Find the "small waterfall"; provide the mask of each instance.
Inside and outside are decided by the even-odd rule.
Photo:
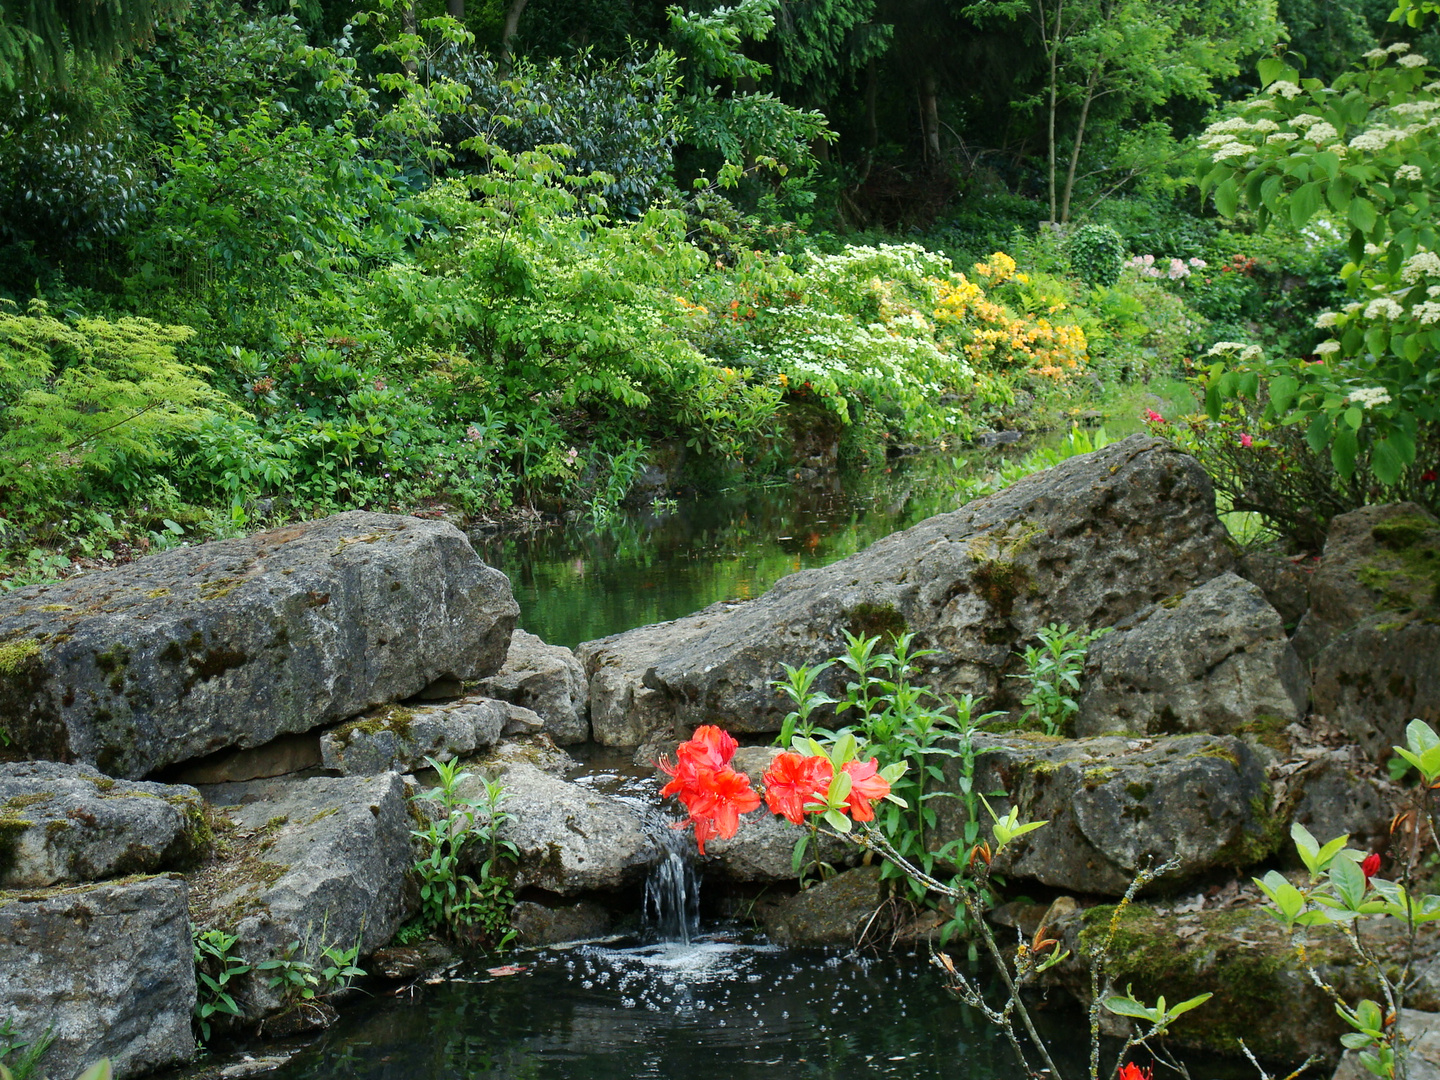
[[[656,865],[652,868],[646,883],[644,901],[644,922],[664,940],[689,944],[699,928],[699,899],[700,879],[693,863],[688,857],[687,834],[665,827],[657,831],[663,853]]]

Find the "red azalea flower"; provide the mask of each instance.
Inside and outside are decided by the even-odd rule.
[[[872,758],[868,762],[852,761],[843,765],[843,771],[851,775],[852,787],[846,799],[852,819],[858,822],[874,820],[874,812],[870,801],[882,798],[891,792],[889,782],[877,775],[878,767],[876,759]]]
[[[1253,444],[1253,437],[1247,433],[1242,433],[1240,437],[1240,445],[1244,448],[1250,448]]]
[[[766,803],[771,812],[784,817],[795,824],[803,824],[808,803],[824,802],[833,773],[833,766],[828,758],[820,755],[804,755],[793,752],[785,752],[776,756],[763,775]]]
[[[714,725],[704,725],[697,729],[690,740],[677,746],[677,760],[690,761],[699,766],[718,770],[727,766],[738,747],[736,740],[726,732]]]
[[[1381,856],[1377,853],[1371,852],[1362,861],[1360,865],[1365,877],[1366,884],[1368,885],[1372,877],[1378,872],[1381,862]]]
[[[1143,1069],[1133,1063],[1126,1063],[1119,1071],[1118,1080],[1152,1080],[1153,1072],[1153,1067]]]
[[[1167,423],[1164,417],[1156,411],[1147,408],[1145,412],[1145,419],[1147,423],[1154,424],[1163,424]]]
[[[1440,476],[1435,469],[1427,469],[1421,475],[1421,481],[1434,483]]]
[[[728,839],[738,831],[739,815],[756,809],[760,804],[760,796],[751,788],[748,776],[727,767],[719,771],[699,769],[696,797],[687,807],[690,811],[690,822],[695,825],[699,851],[703,856],[705,841],[716,837]]]

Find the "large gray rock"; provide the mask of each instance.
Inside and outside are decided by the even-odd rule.
[[[348,775],[373,775],[389,771],[408,771],[425,766],[427,756],[445,762],[497,744],[510,718],[511,705],[491,698],[469,698],[440,705],[393,705],[376,711],[372,714],[346,722],[322,734],[320,744],[324,767]]]
[[[1412,503],[1362,508],[1332,521],[1320,569],[1315,573],[1311,605],[1294,639],[1302,658],[1313,661],[1313,710],[1337,724],[1372,757],[1387,755],[1392,745],[1404,743],[1404,727],[1412,718],[1440,724],[1440,522]]]
[[[40,1072],[60,1080],[76,1075],[83,1067],[104,1056],[111,1059],[117,1078],[136,1076],[188,1061],[195,1051],[190,1018],[197,999],[185,882],[168,877],[121,880],[36,894],[0,894],[0,1017],[7,1017],[18,1032],[33,1040],[50,1028],[56,1039],[40,1063]]]
[[[1113,632],[1090,646],[1075,728],[1077,736],[1119,732],[1154,735],[1193,732],[1229,734],[1259,723],[1282,727],[1302,719],[1308,694],[1302,667],[1286,635],[1282,620],[1257,586],[1228,572],[1187,592],[1147,608],[1118,624]]]
[[[446,523],[357,511],[252,536],[163,552],[126,565],[0,596],[0,647],[8,651],[0,672],[0,714],[23,756],[92,763],[111,775],[138,778],[164,766],[227,748],[258,746],[285,732],[302,732],[417,693],[440,677],[479,678],[500,669],[518,610],[504,575],[482,564],[461,531]]]
[[[225,834],[228,855],[222,866],[206,868],[195,880],[196,923],[238,935],[235,951],[253,964],[281,955],[293,941],[301,944],[296,956],[315,963],[326,946],[359,947],[362,958],[390,941],[405,915],[405,879],[411,865],[411,820],[400,775],[391,772],[375,777],[327,777],[263,780],[207,787],[205,797],[234,824]],[[276,1010],[282,1002],[260,979],[249,979],[240,1002],[248,1020]]]
[[[1374,616],[1337,638],[1321,652],[1316,662],[1312,694],[1314,712],[1333,721],[1370,755],[1378,759],[1390,754],[1392,746],[1406,744],[1405,727],[1411,720],[1420,719],[1440,729],[1440,620],[1439,613],[1396,616],[1387,613]]]
[[[1213,487],[1200,465],[1162,440],[1137,435],[1104,450],[1065,462],[952,513],[938,515],[831,566],[790,575],[759,599],[580,646],[591,678],[592,719],[596,740],[632,745],[663,724],[717,723],[737,732],[777,731],[788,706],[770,685],[781,673],[781,662],[817,664],[844,651],[844,633],[916,632],[916,645],[938,651],[926,660],[925,681],[939,692],[974,693],[1001,705],[1014,704],[1020,692],[1005,675],[1017,646],[1051,621],[1087,628],[1108,625],[1231,569],[1235,555],[1214,510]],[[837,666],[822,676],[821,688],[834,693],[844,681]]]
[[[116,781],[87,766],[42,762],[0,763],[0,888],[36,888],[189,867],[209,850],[211,838],[198,791],[186,786]]]
[[[1072,892],[1117,896],[1123,894],[1139,867],[1177,855],[1182,863],[1166,882],[1178,882],[1215,869],[1245,867],[1268,857],[1280,843],[1285,821],[1272,812],[1264,765],[1247,744],[1234,737],[1199,735],[1130,740],[1118,736],[1071,740],[1031,735],[977,736],[973,744],[982,751],[975,781],[977,792],[1004,791],[1007,795],[989,800],[999,815],[1018,804],[1024,821],[1046,820],[1048,824],[1015,840],[997,856],[994,869],[1010,878],[1030,880]],[[962,837],[966,815],[958,800],[937,800],[937,841]],[[946,770],[952,791],[958,786],[954,762]],[[988,815],[981,829],[981,838],[990,839]]]
[[[609,911],[597,904],[582,900],[553,906],[527,900],[516,903],[510,914],[510,923],[521,943],[533,947],[598,938],[610,932],[613,919]]]
[[[583,667],[572,651],[564,647],[548,645],[538,637],[517,629],[513,634],[504,665],[498,673],[482,681],[477,688],[480,693],[532,710],[544,720],[544,729],[559,746],[586,742],[590,737],[587,678]]]
[[[535,887],[566,896],[590,890],[613,890],[639,884],[662,852],[653,830],[647,827],[644,811],[634,804],[563,779],[527,761],[513,758],[497,760],[497,777],[507,793],[503,808],[512,818],[501,828],[501,836],[517,845],[520,857],[514,880],[515,888]],[[461,785],[461,794],[475,798],[480,780],[478,776]],[[473,849],[468,853],[477,860],[483,853]]]

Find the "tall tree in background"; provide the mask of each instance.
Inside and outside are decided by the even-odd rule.
[[[1047,193],[1051,223],[1068,222],[1084,145],[1100,109],[1134,124],[1158,114],[1171,99],[1186,98],[1207,104],[1216,101],[1215,82],[1238,74],[1241,62],[1268,49],[1280,35],[1274,0],[980,0],[967,6],[965,14],[980,21],[1024,21],[1035,35],[1047,63],[1044,90],[1014,104],[1020,107],[1045,108]],[[1068,143],[1068,159],[1062,180],[1060,156]],[[1091,172],[1102,173],[1113,167],[1108,163]]]

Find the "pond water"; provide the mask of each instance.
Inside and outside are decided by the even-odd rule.
[[[982,1080],[1020,1075],[1008,1044],[942,988],[941,976],[920,957],[785,951],[738,932],[705,934],[690,943],[592,944],[514,955],[491,975],[482,967],[392,999],[346,1008],[340,1022],[273,1074],[274,1080],[465,1080],[479,1076],[536,1080],[711,1080],[773,1080],[796,1077],[889,1077]],[[1084,1038],[1074,1015],[1066,1014],[1067,1031],[1054,1041],[1061,1069],[1069,1076],[1083,1075]]]
[[[1000,462],[999,454],[901,459],[886,469],[831,477],[821,486],[742,487],[681,500],[670,506],[627,513],[602,530],[581,524],[474,540],[482,559],[508,574],[521,611],[518,625],[549,643],[572,648],[586,640],[686,615],[716,601],[757,597],[781,578],[800,569],[822,566],[858,552],[884,536],[961,505],[956,479],[972,469],[992,468]]]

